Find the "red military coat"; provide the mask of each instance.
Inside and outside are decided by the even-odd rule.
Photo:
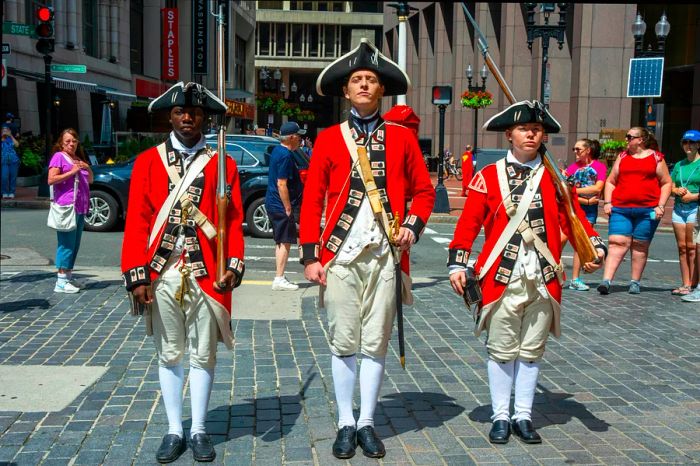
[[[483,225],[485,233],[485,242],[474,267],[477,276],[507,225],[509,219],[503,206],[496,165],[490,164],[476,174],[470,183],[468,196],[461,216],[456,226],[453,240],[450,244],[450,258],[449,265],[467,265],[468,258],[472,251],[473,244]],[[544,211],[544,216],[547,245],[557,263],[561,260],[562,244],[560,237],[560,231],[571,237],[571,227],[564,205],[557,198],[555,185],[549,172],[545,170],[540,185]],[[494,280],[502,259],[502,255],[496,260],[480,283],[482,291],[482,307],[487,310],[500,299],[507,285]],[[558,337],[558,305],[561,301],[562,287],[556,278],[546,284],[550,296],[557,303],[552,331]],[[574,203],[574,208],[586,231],[598,248],[606,249],[597,232],[591,227],[578,203]],[[485,322],[483,317],[481,323],[482,329]]]
[[[315,144],[304,190],[300,220],[301,261],[316,258],[324,265],[337,254],[326,246],[334,226],[338,223],[349,196],[350,186],[349,181],[352,159],[341,133],[340,125],[335,125],[320,133]],[[397,212],[403,226],[412,230],[418,240],[432,211],[435,193],[415,135],[406,127],[385,121],[386,189],[392,213]],[[408,254],[404,251],[401,262],[402,270],[409,274]],[[321,219],[325,207],[326,226],[321,239]],[[406,208],[406,199],[412,199],[410,210]]]
[[[151,283],[160,274],[149,265],[162,240],[164,227],[162,228],[152,246],[148,248],[149,237],[159,211],[169,193],[169,178],[156,146],[140,153],[134,165],[130,186],[128,214],[126,220],[122,250],[122,270],[129,291],[137,285]],[[228,203],[226,222],[226,246],[227,268],[233,271],[240,283],[244,269],[243,264],[244,246],[242,224],[244,216],[242,206],[238,174],[235,162],[227,157],[227,184],[231,186],[231,197]],[[197,226],[197,236],[207,274],[196,278],[199,285],[205,293],[223,305],[230,315],[231,311],[231,292],[219,293],[214,290],[213,282],[216,278],[216,237],[210,240]],[[219,225],[216,194],[218,157],[216,153],[203,169],[204,181],[199,209],[214,225]],[[147,274],[137,273],[136,276],[144,279],[130,280],[129,275],[134,270],[141,272],[146,269]],[[207,156],[201,153],[198,157]]]

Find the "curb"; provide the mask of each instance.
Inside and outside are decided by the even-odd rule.
[[[36,199],[18,200],[12,200],[4,199],[0,205],[1,208],[33,209],[50,209],[50,200],[47,198],[34,198]]]

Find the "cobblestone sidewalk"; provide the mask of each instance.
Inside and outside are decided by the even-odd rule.
[[[487,439],[490,409],[482,342],[473,337],[471,318],[442,278],[415,286],[416,305],[406,309],[407,371],[400,369],[394,340],[387,361],[387,373],[376,418],[377,430],[387,446],[387,456],[380,464],[460,465],[479,464],[577,464],[700,463],[700,313],[697,305],[672,299],[665,288],[646,288],[636,297],[619,288],[603,299],[595,293],[564,292],[562,340],[549,340],[536,401],[534,422],[545,440],[542,445],[527,446],[514,439],[506,446],[491,446]],[[53,412],[0,412],[0,464],[150,464],[168,424],[160,398],[154,349],[139,320],[128,316],[124,289],[116,282],[95,282],[79,295],[52,294],[54,274],[28,271],[3,277],[0,283],[0,365],[106,366],[106,373],[64,409]],[[235,350],[229,353],[220,344],[217,371],[208,418],[208,429],[215,437],[218,464],[246,465],[311,464],[342,464],[330,455],[334,433],[335,412],[324,311],[317,309],[315,298],[303,298],[301,320],[271,321],[235,321]],[[349,464],[377,464],[358,451]],[[192,464],[190,450],[175,464]],[[189,399],[185,399],[185,417],[189,418]]]

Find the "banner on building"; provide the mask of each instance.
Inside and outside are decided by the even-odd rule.
[[[207,0],[192,0],[192,7],[193,30],[192,43],[192,67],[193,65],[192,74],[208,74],[208,19]]]
[[[178,28],[178,12],[177,8],[165,8],[161,10],[163,22],[162,27],[162,37],[163,41],[162,48],[162,80],[168,80],[177,81],[179,74],[179,51]]]
[[[225,101],[227,108],[226,116],[230,116],[243,119],[249,120],[253,120],[255,116],[255,106],[251,104],[246,103],[230,99],[225,99]]]

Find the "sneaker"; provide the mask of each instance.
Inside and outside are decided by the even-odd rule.
[[[608,295],[610,291],[611,284],[611,280],[604,280],[598,285],[597,290],[601,295]]]
[[[640,283],[637,281],[632,280],[630,283],[629,290],[628,292],[631,294],[640,294]]]
[[[85,288],[86,285],[85,284],[82,280],[74,279],[76,278],[72,278],[68,280],[69,283],[75,287],[81,290]]]
[[[8,197],[9,199],[13,199],[15,198],[15,194],[9,194]]]
[[[285,276],[280,277],[275,277],[272,284],[272,291],[293,291],[298,289],[300,287],[296,284],[288,281]]]
[[[681,297],[681,300],[685,302],[700,302],[700,287],[698,287],[692,292],[686,295]]]
[[[580,278],[577,278],[573,280],[572,279],[569,285],[569,289],[577,291],[586,291],[590,289],[590,287],[583,282]]]
[[[62,284],[56,283],[54,290],[54,292],[59,293],[68,293],[70,294],[77,293],[81,290],[80,289],[69,282],[66,282]]]

